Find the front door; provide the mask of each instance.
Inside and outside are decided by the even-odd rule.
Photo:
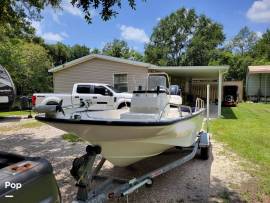
[[[114,109],[113,93],[110,90],[103,86],[96,86],[94,87],[93,102],[93,106],[96,108],[92,110],[105,110]]]

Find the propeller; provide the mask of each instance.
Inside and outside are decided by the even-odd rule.
[[[60,101],[56,107],[56,112],[60,112],[63,113],[64,117],[65,115],[65,113],[62,107],[63,101],[63,99],[61,100]]]

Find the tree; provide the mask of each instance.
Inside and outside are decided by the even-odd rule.
[[[253,47],[252,54],[254,58],[257,58],[257,60],[261,61],[262,64],[269,63],[270,61],[270,31],[269,29],[263,34],[261,39],[257,41],[256,45]]]
[[[19,37],[19,35],[26,37],[32,37],[34,33],[34,29],[31,25],[30,21],[33,20],[39,20],[41,16],[40,17],[40,13],[44,8],[45,6],[50,5],[55,8],[59,6],[60,0],[41,0],[43,1],[27,0],[22,1],[14,0],[3,0],[1,1],[0,2],[0,25],[4,25],[7,29],[12,29],[13,27],[16,32],[16,36]]]
[[[122,40],[114,39],[113,41],[106,44],[102,50],[102,54],[111,56],[121,58],[129,59],[139,61],[143,61],[144,58],[143,58],[142,54],[141,54],[133,49],[129,48],[127,42],[126,42]]]
[[[253,59],[251,56],[247,55],[234,54],[232,51],[224,49],[215,49],[217,50],[213,51],[209,65],[229,65],[229,69],[227,73],[225,75],[225,79],[228,80],[245,80],[248,66],[253,64]]]
[[[103,54],[115,57],[124,58],[128,58],[129,56],[129,48],[126,41],[115,39],[114,38],[113,42],[106,43],[102,51]]]
[[[47,45],[46,47],[48,50],[49,55],[52,57],[52,60],[55,66],[60,65],[69,61],[70,61],[71,57],[71,52],[70,47],[62,43],[58,42],[57,44]]]
[[[136,51],[133,49],[132,48],[129,52],[129,59],[131,59],[137,61],[144,61],[144,56],[140,53]]]
[[[224,35],[222,31],[222,26],[216,23],[211,22],[211,20],[205,16],[203,15],[199,17],[197,26],[195,26],[195,30],[190,42],[187,46],[187,48],[184,63],[186,65],[208,65],[209,62],[211,57],[212,51],[216,49],[217,46],[221,44],[224,40],[225,39]]]
[[[97,49],[99,48],[95,48],[91,50],[90,53],[93,54],[101,54],[101,50]]]
[[[0,64],[7,68],[12,77],[16,87],[18,95],[27,95],[37,91],[47,92],[52,90],[52,80],[48,73],[48,69],[51,68],[51,62],[45,48],[37,44],[27,42],[23,40],[19,39],[13,39],[9,40],[1,41],[0,46]]]
[[[102,19],[102,20],[107,21],[116,16],[118,13],[115,9],[116,7],[121,8],[122,2],[122,0],[77,0],[71,0],[72,5],[82,9],[85,15],[85,20],[89,23],[91,23],[92,20],[91,15],[91,10],[94,9],[101,10],[100,15]],[[136,0],[128,0],[129,6],[134,10],[135,10],[136,4]],[[146,0],[142,0],[144,1]]]
[[[46,48],[53,61],[54,65],[60,65],[73,60],[80,58],[89,54],[90,54],[90,49],[84,45],[80,45],[76,44],[75,45],[71,47],[62,43],[58,42],[59,43],[49,45],[45,45]]]
[[[227,46],[227,47],[233,51],[242,55],[243,55],[251,50],[255,44],[258,39],[257,34],[249,29],[249,28],[245,26],[239,32],[229,43]]]
[[[160,20],[158,24],[154,29],[150,39],[150,43],[145,46],[145,58],[147,62],[153,63],[159,65],[172,65],[174,66],[179,65],[207,65],[209,60],[208,53],[209,52],[223,42],[224,38],[222,27],[218,24],[213,22],[205,16],[197,16],[194,9],[189,10],[182,8]]]
[[[70,48],[71,50],[71,56],[70,60],[72,60],[77,59],[90,54],[90,49],[84,45],[79,45],[77,44],[75,45]]]
[[[16,27],[16,30],[22,34],[25,33],[32,33],[33,29],[30,22],[32,20],[39,20],[41,17],[41,12],[46,6],[50,6],[56,9],[61,8],[61,3],[65,0],[26,0],[22,1],[14,0],[2,0],[0,3],[0,24],[7,24],[12,27]],[[95,9],[100,10],[100,15],[102,20],[106,21],[111,19],[111,17],[115,16],[119,13],[115,10],[116,7],[121,8],[121,4],[122,0],[70,0],[70,2],[73,6],[81,9],[85,16],[85,20],[90,24],[92,19],[91,16],[91,10]],[[127,0],[131,8],[134,9],[136,5],[135,0]]]

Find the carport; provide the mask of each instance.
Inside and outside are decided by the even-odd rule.
[[[187,87],[184,89],[190,89],[190,83],[191,85],[193,79],[204,80],[208,81],[213,80],[217,80],[218,84],[218,117],[222,116],[221,115],[222,95],[222,89],[223,75],[228,71],[229,67],[230,66],[177,66],[169,67],[171,66],[167,66],[165,67],[151,67],[150,66],[149,71],[158,72],[165,72],[169,75],[171,79],[174,78],[178,78],[186,81],[186,83]],[[210,83],[207,85],[210,86]]]

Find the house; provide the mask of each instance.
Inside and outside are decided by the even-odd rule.
[[[259,66],[249,66],[246,78],[246,95],[248,100],[256,102],[270,102],[270,65],[263,65]]]
[[[221,115],[222,90],[223,74],[228,70],[229,66],[182,66],[176,67],[158,66],[151,64],[113,57],[96,54],[91,54],[53,68],[48,71],[53,73],[54,93],[66,93],[71,92],[74,83],[82,82],[105,83],[110,84],[120,91],[132,92],[139,86],[146,87],[147,76],[149,72],[166,72],[170,77],[171,83],[180,85],[186,98],[190,98],[201,97],[206,98],[206,84],[211,83],[208,81],[212,81],[216,83],[212,87],[211,101],[214,102],[218,101],[218,115]]]

